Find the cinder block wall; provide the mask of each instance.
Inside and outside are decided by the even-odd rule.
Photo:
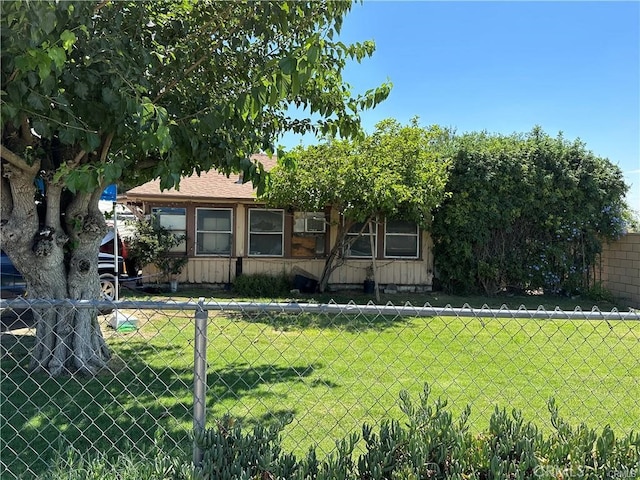
[[[623,236],[620,240],[604,245],[600,263],[600,279],[604,287],[618,298],[626,300],[634,307],[640,308],[640,233],[631,233]]]

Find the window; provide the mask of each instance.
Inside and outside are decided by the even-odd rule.
[[[174,235],[183,237],[183,241],[179,244],[171,249],[170,252],[182,253],[186,253],[186,208],[157,207],[152,209],[152,211],[160,225],[173,233]]]
[[[345,256],[352,257],[372,258],[371,249],[371,244],[369,232],[369,228],[362,223],[354,223],[349,230],[347,234],[347,240],[358,237],[352,244],[348,249]],[[372,223],[371,227],[373,231],[374,243],[374,250],[376,245],[377,245],[376,224]],[[357,236],[362,229],[362,236]]]
[[[294,212],[294,233],[324,233],[326,229],[325,213],[321,212]]]
[[[419,244],[419,230],[416,223],[400,220],[389,220],[386,222],[385,237],[385,257],[392,258],[418,258],[419,252],[418,246]]]
[[[293,231],[291,247],[291,255],[294,257],[311,257],[324,256],[325,252],[325,240],[326,222],[324,212],[294,212],[293,219]]]
[[[229,209],[218,209],[196,208],[196,255],[223,255],[227,256],[231,254],[232,236],[232,211]]]
[[[284,216],[282,210],[265,210],[251,209],[249,212],[249,255],[254,256],[283,256],[284,224]]]

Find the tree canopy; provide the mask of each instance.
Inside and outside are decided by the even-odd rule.
[[[261,171],[250,166],[247,157],[258,149],[271,150],[280,133],[286,131],[352,134],[358,129],[358,110],[373,106],[386,97],[390,85],[384,85],[355,98],[340,75],[348,59],[362,60],[375,50],[372,41],[350,45],[334,40],[350,7],[350,2],[266,2],[168,1],[130,2],[2,2],[2,89],[3,159],[13,164],[35,166],[50,171],[72,191],[89,190],[118,181],[136,185],[153,178],[161,178],[163,189],[177,184],[181,175],[216,167],[224,171],[243,168],[259,180]],[[305,108],[319,120],[290,118],[285,111],[292,105]],[[46,143],[56,143],[58,152],[54,156]],[[40,155],[37,150],[49,151],[48,155]]]
[[[366,224],[389,218],[413,221],[424,229],[430,225],[433,210],[444,198],[448,167],[447,152],[450,136],[448,131],[436,126],[421,128],[417,118],[404,126],[392,119],[384,120],[377,125],[373,134],[346,140],[329,139],[316,146],[298,147],[281,159],[270,175],[270,184],[261,199],[271,205],[309,212],[331,207],[339,214],[338,239],[327,260],[320,284],[323,289],[333,271],[339,264],[335,262],[347,246],[347,232],[354,223]],[[367,230],[363,228],[361,233],[367,234]]]
[[[568,141],[560,135],[553,138],[537,127],[527,134],[491,135],[484,132],[459,135],[455,140],[453,163],[447,186],[451,194],[435,212],[433,228],[435,263],[438,277],[445,288],[451,291],[479,291],[492,294],[508,289],[523,290],[543,290],[548,293],[583,293],[589,286],[589,274],[604,241],[618,238],[626,229],[624,196],[627,190],[621,170],[608,160],[594,155],[580,140]]]
[[[43,298],[98,298],[97,249],[106,227],[97,203],[104,186],[115,183],[129,188],[159,177],[163,189],[177,186],[181,177],[215,168],[223,172],[244,171],[244,177],[262,187],[265,176],[262,167],[248,160],[255,151],[272,151],[281,133],[289,131],[351,136],[359,131],[359,111],[374,106],[389,94],[389,83],[355,96],[341,74],[348,61],[359,61],[373,54],[374,44],[369,41],[348,45],[337,40],[343,19],[351,7],[351,2],[238,2],[174,0],[105,1],[2,1],[0,6],[2,142],[0,146],[2,181],[0,208],[2,246],[25,277],[31,296]],[[90,348],[80,352],[69,334],[57,332],[53,315],[46,322],[53,339],[38,338],[37,364],[59,374],[63,366],[86,369],[101,365],[104,352],[84,337]],[[75,317],[70,330],[97,330]],[[287,110],[294,106],[304,114],[289,115]]]

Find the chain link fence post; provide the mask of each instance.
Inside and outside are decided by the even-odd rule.
[[[199,298],[198,307],[195,312],[195,330],[194,353],[194,418],[193,422],[194,432],[204,431],[206,424],[205,410],[206,406],[207,360],[206,356],[207,342],[207,329],[208,311],[203,308],[204,304],[204,298]],[[202,459],[202,453],[194,437],[193,454],[193,461],[194,467],[200,466]]]

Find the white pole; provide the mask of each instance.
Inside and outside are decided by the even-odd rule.
[[[113,205],[114,231],[114,261],[115,283],[115,301],[119,301],[119,277],[118,246],[118,240],[117,217],[117,204],[114,200]]]

